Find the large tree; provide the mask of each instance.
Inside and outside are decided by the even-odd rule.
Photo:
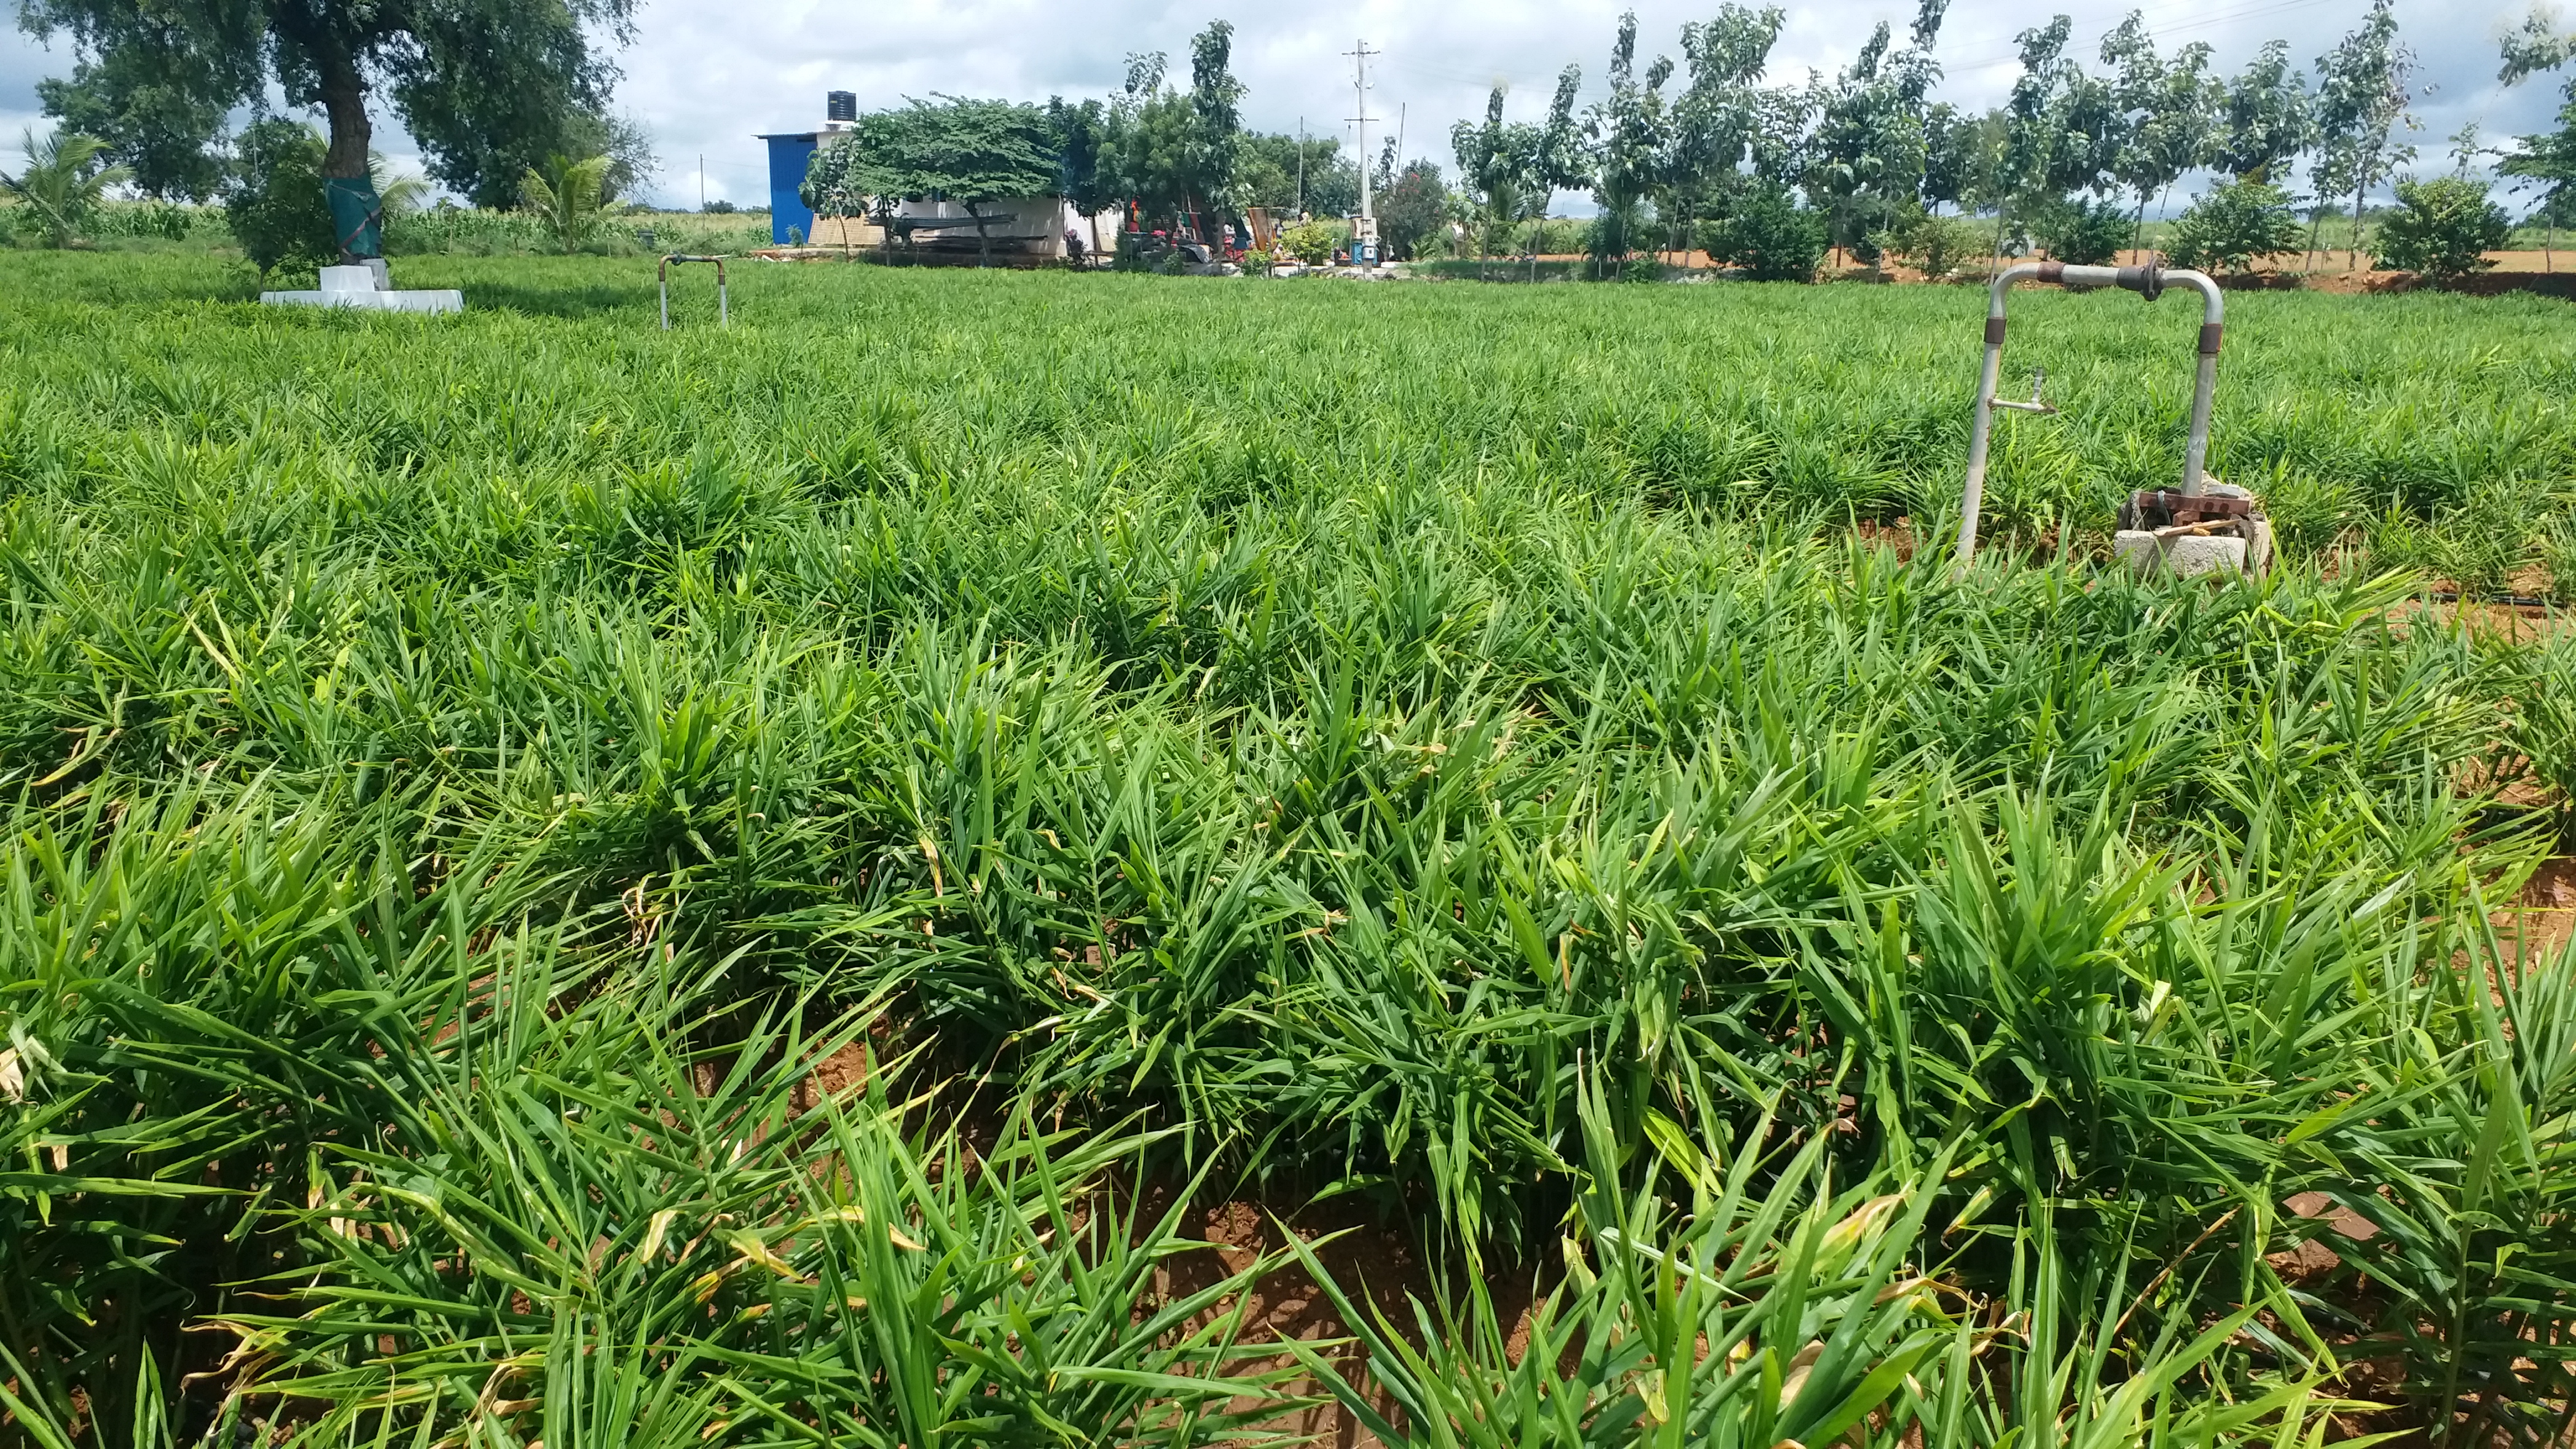
[[[1686,232],[1694,222],[1721,219],[1753,182],[1745,168],[1763,135],[1769,112],[1760,84],[1786,15],[1777,5],[1755,10],[1729,0],[1711,21],[1687,23],[1681,31],[1685,87],[1674,103],[1670,168],[1667,180],[1667,224]]]
[[[2553,267],[2556,233],[2564,218],[2576,210],[2576,73],[2571,73],[2564,89],[2555,131],[2521,136],[2516,150],[2507,154],[2497,170],[2518,185],[2538,190],[2537,214],[2546,222],[2545,255]],[[2548,14],[2536,9],[2504,43],[2500,79],[2506,86],[2576,60],[2576,31],[2559,32]]]
[[[84,67],[72,79],[111,109],[143,107],[154,121],[195,129],[198,150],[215,138],[211,125],[236,107],[262,105],[274,86],[290,104],[320,109],[329,129],[323,172],[343,261],[380,255],[379,206],[368,172],[373,107],[388,96],[440,181],[488,205],[508,202],[529,164],[553,152],[575,149],[585,118],[596,125],[615,74],[600,45],[625,41],[635,0],[19,0],[21,25],[40,37],[68,33]],[[143,96],[145,83],[159,87],[158,100]]]
[[[1801,181],[1811,201],[1821,202],[1828,214],[1830,244],[1846,248],[1883,229],[1899,207],[1917,200],[1926,171],[1928,139],[1925,101],[1941,70],[1932,55],[1948,0],[1922,0],[1908,49],[1890,54],[1891,27],[1880,21],[1854,61],[1830,86],[1816,85],[1816,126],[1807,146]]]
[[[1670,115],[1661,89],[1675,69],[1671,60],[1658,57],[1640,78],[1634,68],[1638,18],[1633,10],[1623,13],[1615,38],[1608,74],[1609,93],[1587,111],[1587,130],[1593,144],[1591,184],[1599,210],[1594,237],[1595,262],[1624,261],[1632,245],[1631,233],[1644,204],[1665,184],[1670,144]]]
[[[2316,62],[2322,79],[2316,109],[2321,148],[2317,185],[2320,196],[2349,188],[2353,197],[2352,265],[2357,267],[2367,191],[2414,157],[2415,148],[2394,139],[2398,128],[2414,129],[2417,123],[2409,111],[2415,53],[2398,41],[2391,0],[2374,0],[2364,22]]]
[[[2101,44],[2101,60],[2113,71],[2112,94],[2123,118],[2123,141],[2113,160],[2112,174],[2135,195],[2130,245],[2137,247],[2147,203],[2185,174],[2210,162],[2216,149],[2226,94],[2225,84],[2210,73],[2211,46],[2196,42],[2185,46],[2169,61],[2160,57],[2139,11],[2133,10]]]
[[[1239,106],[1244,87],[1230,72],[1231,24],[1217,20],[1192,40],[1192,87],[1184,93],[1166,85],[1166,58],[1159,52],[1130,54],[1124,92],[1113,97],[1101,116],[1096,165],[1103,187],[1130,200],[1145,217],[1181,220],[1201,210],[1231,210],[1244,200],[1235,174],[1241,145]]]
[[[1246,88],[1230,71],[1232,24],[1218,19],[1193,39],[1190,110],[1195,123],[1188,135],[1186,173],[1191,191],[1200,204],[1231,212],[1241,201],[1236,175],[1241,133],[1239,104]]]
[[[902,199],[939,199],[961,204],[976,224],[980,265],[990,265],[990,225],[998,218],[984,209],[995,202],[1051,195],[1062,182],[1062,139],[1045,109],[1024,103],[941,96],[862,118],[849,140],[817,152],[810,162],[802,193],[809,204],[849,211],[848,200],[873,199],[881,208]]]
[[[2269,41],[2228,87],[2214,161],[2242,182],[2270,183],[2312,144],[2315,135],[2313,104],[2303,73],[2291,65],[2285,40]]]

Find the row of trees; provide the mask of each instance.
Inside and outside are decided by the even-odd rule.
[[[1498,87],[1482,124],[1459,123],[1452,144],[1475,213],[1490,234],[1532,214],[1554,190],[1588,190],[1600,208],[1599,246],[1623,255],[1649,211],[1676,245],[1698,224],[1771,207],[1793,190],[1824,216],[1829,241],[1871,255],[1894,223],[1947,206],[1995,216],[1997,249],[2036,235],[2062,251],[2100,252],[2133,243],[2148,206],[2186,174],[2206,167],[2269,184],[2305,160],[2316,193],[2351,195],[2355,209],[2414,153],[2398,137],[2407,126],[2413,56],[2398,40],[2389,0],[2376,0],[2360,27],[2317,60],[2314,89],[2281,40],[2270,43],[2232,80],[2216,73],[2205,43],[2162,54],[2136,11],[2101,42],[2097,69],[2070,53],[2071,20],[2061,15],[2016,37],[2022,68],[2005,105],[1977,114],[1931,98],[1943,74],[1935,52],[1948,0],[1923,0],[1903,46],[1883,22],[1840,73],[1775,84],[1764,80],[1785,13],[1728,2],[1713,20],[1683,28],[1680,63],[1661,56],[1639,68],[1635,15],[1623,17],[1610,54],[1607,95],[1577,116],[1569,105],[1580,75],[1569,67],[1543,122],[1511,124]]]
[[[888,208],[900,198],[938,197],[959,203],[973,220],[988,261],[993,202],[1061,193],[1086,215],[1114,212],[1145,225],[1185,225],[1190,217],[1231,217],[1254,205],[1285,213],[1349,211],[1357,206],[1360,173],[1334,140],[1247,132],[1240,120],[1243,85],[1231,72],[1233,26],[1217,20],[1192,39],[1187,87],[1174,84],[1162,52],[1132,53],[1121,90],[1104,99],[1051,99],[1044,105],[940,95],[861,117],[848,139],[816,152],[801,193],[820,213],[845,217]]]
[[[1589,192],[1599,208],[1592,247],[1609,264],[1641,249],[1708,244],[1760,272],[1792,273],[1809,234],[1870,259],[1892,244],[1923,255],[1962,251],[1956,229],[1923,225],[1946,212],[1990,217],[1993,251],[2040,243],[2067,260],[2101,260],[2138,241],[2146,211],[2188,174],[2214,169],[2228,188],[2196,221],[2215,253],[2232,253],[2245,238],[2219,223],[2251,216],[2266,247],[2301,199],[2312,248],[2328,206],[2349,206],[2357,264],[2367,200],[2414,160],[2414,56],[2399,36],[2391,0],[2374,0],[2358,26],[2304,67],[2275,39],[2232,76],[2219,73],[2206,43],[2164,52],[2134,11],[2085,59],[2071,50],[2072,22],[2062,14],[2017,36],[2021,71],[2003,105],[1975,113],[1934,98],[1944,73],[1936,51],[1949,0],[1923,0],[1902,42],[1882,23],[1838,73],[1774,82],[1767,77],[1785,12],[1727,1],[1712,19],[1683,27],[1678,58],[1641,58],[1635,15],[1622,17],[1608,58],[1606,95],[1578,109],[1582,70],[1566,67],[1543,114],[1514,120],[1504,89],[1493,90],[1482,119],[1453,126],[1454,189],[1431,162],[1376,158],[1383,230],[1397,252],[1454,217],[1472,224],[1479,252],[1493,254],[1564,191]],[[988,200],[1060,191],[1090,216],[1111,210],[1149,227],[1238,214],[1247,206],[1329,213],[1355,208],[1358,169],[1333,140],[1251,134],[1242,127],[1230,24],[1216,21],[1192,40],[1186,85],[1174,83],[1161,53],[1131,55],[1123,87],[1109,97],[1041,106],[942,97],[864,118],[853,141],[817,155],[806,193],[817,208],[843,212],[904,196],[946,195],[975,215]],[[2526,138],[2502,169],[2564,201],[2575,143],[2565,122],[2559,136]],[[2536,19],[2508,45],[2508,80],[2562,64],[2576,44]]]
[[[1640,66],[1634,13],[1623,17],[1609,54],[1607,95],[1576,113],[1580,71],[1568,67],[1542,120],[1510,121],[1505,91],[1495,88],[1482,122],[1460,121],[1450,135],[1465,206],[1488,252],[1562,190],[1588,191],[1600,209],[1593,245],[1609,260],[1627,255],[1653,218],[1667,246],[1695,238],[1777,249],[1810,227],[1868,259],[1946,209],[1993,217],[1992,246],[2001,253],[2037,240],[2068,260],[2100,260],[2138,241],[2147,208],[2189,174],[2214,169],[2232,190],[2202,222],[2207,232],[2228,208],[2259,213],[2266,227],[2304,198],[2310,248],[2329,206],[2349,206],[2357,263],[2368,199],[2412,162],[2414,55],[2399,36],[2391,0],[2374,0],[2358,26],[2303,69],[2276,39],[2233,76],[2219,74],[2206,43],[2163,53],[2135,10],[2100,43],[2096,66],[2070,51],[2071,21],[2062,14],[2017,36],[2021,70],[2004,105],[1976,114],[1932,98],[1943,73],[1935,52],[1948,0],[1923,0],[1902,46],[1882,23],[1838,74],[1774,83],[1765,79],[1785,13],[1728,2],[1712,20],[1683,27],[1679,62],[1661,56]],[[2539,192],[2540,210],[2553,221],[2576,188],[2576,81],[2555,134],[2524,137],[2498,169]],[[2576,55],[2576,40],[2537,14],[2506,45],[2506,82],[2555,67]],[[2420,182],[2407,215],[2461,210],[2466,169],[2433,192]],[[1935,226],[1917,251],[1955,250],[1956,231]],[[1813,214],[1783,224],[1784,206]]]
[[[2204,43],[2162,53],[2136,12],[2101,42],[2095,67],[2070,54],[2067,16],[2019,35],[2021,72],[2005,105],[1977,114],[1932,98],[1943,74],[1935,54],[1948,0],[1923,0],[1902,46],[1884,23],[1832,78],[1766,79],[1784,12],[1727,1],[1712,19],[1682,28],[1679,58],[1640,62],[1635,15],[1623,16],[1610,53],[1606,95],[1577,112],[1580,70],[1568,66],[1543,117],[1515,122],[1498,87],[1483,118],[1452,129],[1459,199],[1488,250],[1562,191],[1589,191],[1600,207],[1595,250],[1620,258],[1652,235],[1677,246],[1716,227],[1754,235],[1794,196],[1821,216],[1828,242],[1871,256],[1914,215],[1954,210],[1993,217],[1996,249],[2036,238],[2067,257],[2107,252],[2136,237],[2146,208],[2186,174],[2212,167],[2238,183],[2281,188],[2303,172],[2312,241],[2325,199],[2349,197],[2357,240],[2368,196],[2411,162],[2413,53],[2400,41],[2390,0],[2376,0],[2360,25],[2304,69],[2274,40],[2234,77],[2220,76]],[[593,38],[626,39],[634,0],[19,0],[22,25],[74,40],[74,73],[42,83],[44,105],[148,196],[203,200],[236,179],[241,148],[225,145],[226,116],[283,97],[327,117],[322,173],[344,245],[372,246],[371,109],[389,98],[425,151],[432,177],[483,206],[511,205],[544,157],[608,155],[607,189],[628,188],[651,162],[642,134],[606,109],[614,71]],[[1088,214],[1115,209],[1155,223],[1261,207],[1331,214],[1355,207],[1360,163],[1331,140],[1246,132],[1229,23],[1217,21],[1191,41],[1187,85],[1175,83],[1160,52],[1131,55],[1122,89],[1105,98],[1034,105],[939,98],[867,118],[855,143],[821,153],[808,192],[823,198],[1063,192]],[[2555,218],[2576,193],[2576,81],[2553,134],[2523,138],[2501,167]],[[1389,154],[1376,165],[1397,235],[1425,229],[1454,202],[1436,167]],[[2576,43],[2537,15],[2506,43],[2507,81],[2563,66]]]

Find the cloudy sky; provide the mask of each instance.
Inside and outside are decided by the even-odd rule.
[[[868,0],[861,4],[792,0],[642,0],[618,102],[653,133],[663,167],[655,185],[664,204],[695,206],[700,193],[747,203],[766,199],[760,132],[813,126],[829,89],[855,90],[868,109],[935,92],[1031,99],[1105,94],[1119,84],[1127,52],[1164,50],[1185,78],[1190,36],[1218,15],[1233,21],[1248,122],[1263,129],[1349,136],[1353,102],[1349,52],[1361,37],[1376,51],[1369,113],[1404,129],[1407,153],[1447,161],[1446,129],[1455,118],[1480,115],[1489,86],[1507,84],[1515,118],[1537,118],[1563,65],[1583,66],[1587,98],[1595,94],[1623,0],[1469,0],[1455,4],[1377,3],[1348,8],[1229,5],[1220,0]],[[2556,109],[2560,76],[2535,78],[2507,91],[2495,83],[2498,37],[2522,15],[2529,0],[2398,0],[2403,37],[2418,53],[2419,167],[2445,168],[2446,138],[2473,120],[2490,140],[2544,128]],[[2146,23],[2165,51],[2205,40],[2231,73],[2268,38],[2286,38],[2299,59],[2313,60],[2359,20],[2367,0],[2145,0]],[[1977,108],[2002,100],[2017,70],[2012,36],[2056,8],[1995,0],[1954,0],[1937,51],[1948,72],[1940,97]],[[1866,0],[1842,7],[1795,4],[1773,62],[1775,79],[1844,65],[1878,19],[1910,24],[1913,0]],[[69,70],[71,55],[14,32],[0,39],[0,125],[9,139],[36,117],[35,80]],[[1716,11],[1716,0],[1638,0],[1641,56],[1678,53],[1679,27]],[[2131,7],[2127,0],[2071,0],[2076,52],[2090,64],[2100,38]],[[380,120],[382,146],[401,160],[408,145]]]

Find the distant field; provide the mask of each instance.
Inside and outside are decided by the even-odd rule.
[[[2576,967],[2544,860],[2567,850],[2576,762],[2576,642],[2454,629],[2412,603],[2435,581],[2576,600],[2576,313],[2537,297],[2231,295],[2211,465],[2267,496],[2289,557],[2266,584],[2140,583],[2093,566],[2118,496],[2175,478],[2197,307],[2116,294],[2016,296],[2007,388],[2041,365],[2061,416],[2001,422],[1980,570],[1955,580],[1936,546],[1956,497],[1985,300],[1977,288],[1437,286],[733,263],[731,329],[716,327],[710,268],[682,272],[665,334],[648,258],[398,258],[398,283],[466,291],[451,320],[257,308],[249,269],[213,256],[0,254],[0,1068],[0,1371],[33,1422],[350,1443],[1188,1443],[1232,1427],[1368,1432],[1391,1444],[2257,1444],[2454,1421],[2551,1433],[2576,1295]]]
[[[737,331],[718,353],[684,330],[712,321],[712,273],[678,275],[684,334],[657,338],[650,260],[398,258],[410,285],[464,287],[475,313],[429,348],[376,346],[367,332],[323,333],[348,366],[321,398],[303,398],[314,364],[276,331],[307,335],[311,319],[119,303],[239,299],[255,290],[247,268],[218,261],[25,255],[5,261],[20,385],[58,392],[50,417],[94,416],[109,457],[169,426],[165,388],[186,399],[188,424],[224,437],[293,397],[307,420],[260,442],[303,457],[334,396],[384,423],[368,454],[417,447],[424,465],[468,469],[488,459],[491,413],[450,406],[450,386],[505,397],[513,470],[541,479],[654,460],[681,446],[825,478],[854,465],[847,452],[898,453],[940,478],[979,489],[1042,475],[1055,497],[1109,485],[1144,497],[1279,501],[1473,477],[1645,502],[1933,518],[1955,505],[1984,299],[1976,290],[1749,287],[1488,289],[1045,276],[957,278],[736,261]],[[2210,466],[2265,495],[2293,551],[2357,549],[2366,560],[2575,595],[2576,348],[2566,303],[2535,298],[2355,297],[2233,294]],[[2032,291],[2016,296],[2007,390],[2043,366],[2062,417],[2004,420],[1987,508],[1990,529],[2099,534],[2121,493],[2175,476],[2196,316],[2180,303]],[[119,338],[149,361],[113,383],[92,367]],[[635,386],[650,370],[690,379],[670,396]]]

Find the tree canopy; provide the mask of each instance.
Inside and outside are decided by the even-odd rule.
[[[1338,137],[1243,133],[1236,161],[1236,179],[1245,205],[1265,207],[1284,216],[1302,212],[1318,215],[1338,215],[1357,209],[1358,167],[1342,154]]]
[[[2353,196],[2354,258],[2357,263],[2367,191],[2414,157],[2415,147],[2396,141],[2396,130],[2417,125],[2409,110],[2415,53],[2398,41],[2391,0],[2374,0],[2362,23],[2316,63],[2321,79],[2315,112],[2320,153],[2314,182],[2321,196],[2349,190]]]
[[[2576,67],[2570,67],[2555,131],[2521,136],[2516,150],[2506,156],[2498,168],[2500,173],[2537,192],[2538,211],[2555,229],[2576,206]],[[2576,30],[2559,32],[2548,13],[2536,9],[2504,42],[2499,79],[2508,86],[2576,59]]]
[[[2214,151],[2214,162],[2242,181],[2266,182],[2310,146],[2314,138],[2313,102],[2303,73],[2290,63],[2287,41],[2270,40],[2227,89],[2220,132]]]
[[[78,60],[70,78],[51,77],[38,81],[37,92],[43,110],[66,130],[98,138],[111,158],[125,167],[138,191],[161,200],[201,201],[216,195],[226,175],[223,155],[208,144],[225,128],[224,86],[214,83],[205,57],[161,27],[142,27],[131,44]]]
[[[944,96],[861,117],[850,140],[816,151],[801,192],[808,205],[845,214],[872,199],[883,210],[896,200],[935,199],[959,203],[976,220],[982,258],[989,263],[989,218],[984,209],[996,201],[1055,194],[1064,181],[1064,136],[1047,110],[1025,103]]]
[[[635,0],[19,0],[21,26],[40,37],[68,33],[80,63],[46,98],[49,106],[90,119],[149,189],[199,195],[211,175],[205,155],[232,109],[264,106],[274,86],[290,105],[317,107],[328,120],[324,168],[344,255],[373,255],[375,202],[367,178],[372,106],[388,95],[438,180],[484,205],[508,204],[528,166],[552,152],[606,149],[581,145],[583,125],[599,126],[615,71],[597,42],[626,40]]]
[[[2136,198],[2132,243],[2142,229],[2146,204],[2186,174],[2214,160],[2227,96],[2226,83],[2210,73],[2211,46],[2197,42],[2185,46],[2169,60],[2162,57],[2144,28],[2142,12],[2133,9],[2101,46],[2101,61],[2114,70],[2113,101],[2119,112],[2121,135],[2110,172]]]

